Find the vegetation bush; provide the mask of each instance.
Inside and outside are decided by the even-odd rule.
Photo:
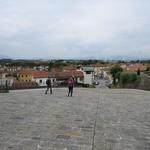
[[[129,85],[133,84],[135,85],[139,84],[141,79],[140,76],[139,77],[136,73],[132,73],[124,72],[120,74],[120,82],[119,82],[121,87],[126,87],[124,86],[131,84]]]

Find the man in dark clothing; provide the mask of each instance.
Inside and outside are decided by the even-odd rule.
[[[72,98],[74,84],[74,80],[73,77],[70,77],[67,82],[68,84],[68,91],[69,89],[68,94],[68,98],[70,94]]]
[[[47,86],[46,92],[45,90],[45,94],[47,94],[48,90],[50,90],[50,94],[52,94],[52,86],[50,77],[49,76],[46,82]]]

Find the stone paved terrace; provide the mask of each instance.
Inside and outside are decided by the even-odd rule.
[[[79,88],[75,90],[73,97],[66,97],[67,89],[54,89],[54,95],[44,95],[44,89],[12,91],[7,94],[0,93],[0,150],[150,150],[150,92],[137,90],[101,89],[85,89]]]

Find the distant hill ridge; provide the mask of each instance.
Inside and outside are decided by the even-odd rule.
[[[11,59],[11,58],[5,55],[1,55],[0,53],[0,59]]]

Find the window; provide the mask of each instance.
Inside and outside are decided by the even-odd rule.
[[[28,75],[25,76],[28,77]]]
[[[86,71],[86,74],[91,74],[91,72],[90,71]]]
[[[40,83],[42,83],[42,80],[40,80]]]
[[[55,82],[55,79],[53,79],[53,82]]]

